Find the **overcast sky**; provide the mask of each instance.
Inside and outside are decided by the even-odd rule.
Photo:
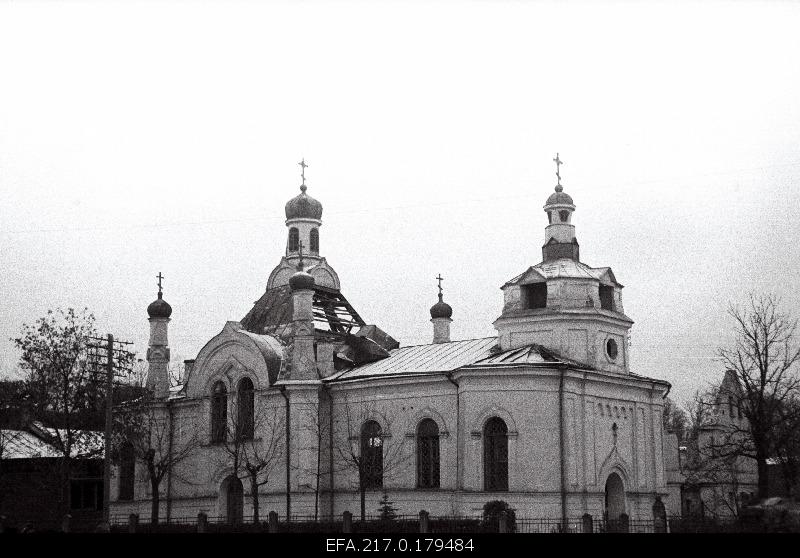
[[[156,297],[156,273],[163,272],[165,297],[173,307],[170,335],[173,359],[189,359],[230,320],[241,320],[262,292],[285,247],[284,203],[299,192],[299,159],[306,157],[308,192],[324,204],[321,252],[340,275],[342,291],[367,322],[377,324],[405,345],[431,342],[430,306],[436,301],[436,274],[444,275],[445,300],[453,306],[453,339],[491,336],[502,306],[501,284],[540,261],[546,218],[542,206],[555,185],[553,157],[560,152],[563,184],[578,206],[573,219],[585,264],[612,267],[622,285],[625,311],[632,319],[632,371],[671,382],[678,401],[722,375],[715,348],[731,341],[727,303],[744,301],[749,290],[782,295],[784,310],[800,315],[800,187],[800,4],[784,2],[677,3],[481,2],[5,2],[0,9],[0,370],[13,376],[18,356],[9,338],[54,307],[87,307],[97,315],[99,330],[133,342],[143,357],[148,339],[147,305]]]

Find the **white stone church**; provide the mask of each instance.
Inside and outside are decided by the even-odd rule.
[[[661,414],[669,383],[630,372],[627,336],[633,322],[623,311],[622,287],[609,267],[591,267],[580,261],[573,217],[576,207],[559,183],[543,205],[546,218],[542,259],[502,285],[504,302],[494,323],[498,335],[481,339],[451,340],[452,308],[440,298],[431,308],[431,344],[403,346],[376,325],[365,323],[345,297],[346,287],[320,250],[322,204],[307,194],[306,186],[286,204],[287,250],[269,276],[264,293],[241,321],[228,321],[186,366],[180,386],[169,388],[167,332],[171,309],[161,296],[148,307],[150,335],[148,383],[159,401],[157,410],[169,425],[170,453],[191,442],[192,450],[170,470],[160,488],[161,518],[191,518],[199,513],[248,521],[254,509],[248,463],[262,466],[256,473],[260,514],[340,516],[345,509],[359,516],[361,487],[365,488],[366,514],[374,516],[384,492],[401,514],[479,515],[485,502],[503,499],[515,509],[518,518],[576,519],[587,512],[598,518],[651,518],[656,496],[666,497]],[[143,462],[122,462],[112,479],[111,516],[149,515],[151,496]]]

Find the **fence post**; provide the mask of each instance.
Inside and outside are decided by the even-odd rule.
[[[507,516],[507,512],[504,510],[499,513],[499,521],[498,519],[499,527],[499,533],[507,533],[508,531]]]
[[[69,533],[70,531],[70,525],[71,515],[67,514],[66,513],[62,519],[61,531],[65,533]]]
[[[590,513],[585,513],[582,517],[582,533],[593,533],[593,519]]]
[[[352,533],[352,513],[348,511],[344,511],[342,515],[343,519],[343,523],[342,530],[343,533]]]
[[[128,533],[136,533],[137,531],[139,519],[139,515],[134,513],[130,513],[128,520]]]
[[[429,518],[429,513],[422,509],[419,513],[419,533],[430,533]]]
[[[207,530],[207,520],[208,518],[206,513],[200,512],[197,517],[197,533],[205,533]]]
[[[652,507],[654,524],[654,533],[666,533],[667,531],[665,506],[658,494]]]
[[[268,515],[268,532],[273,533],[278,533],[278,514],[274,511],[270,511]]]
[[[619,518],[620,532],[624,533],[628,533],[629,531],[629,517],[626,513],[622,513]]]

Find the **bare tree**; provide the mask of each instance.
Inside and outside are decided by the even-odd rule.
[[[730,398],[740,404],[747,423],[741,426],[733,425],[717,449],[718,453],[749,457],[756,460],[758,473],[758,496],[763,499],[768,493],[768,478],[767,459],[780,451],[781,437],[776,435],[787,423],[796,424],[800,418],[800,406],[789,405],[797,397],[800,381],[797,371],[797,364],[800,359],[800,345],[796,337],[798,321],[780,310],[780,301],[772,295],[751,295],[745,306],[729,306],[729,314],[734,320],[736,337],[732,347],[719,349],[719,354],[727,368],[735,373],[739,387],[729,386],[722,388],[718,396],[723,402]]]
[[[12,340],[21,352],[20,365],[26,374],[24,380],[27,392],[31,397],[31,409],[33,416],[49,424],[56,424],[57,428],[46,428],[45,433],[47,440],[59,453],[59,476],[61,488],[59,502],[61,512],[66,513],[69,503],[69,486],[73,460],[90,458],[102,454],[102,444],[98,444],[95,434],[86,430],[87,417],[101,412],[103,397],[98,391],[101,379],[89,361],[88,343],[96,335],[94,316],[85,309],[79,313],[71,308],[65,311],[60,309],[50,311],[33,325],[23,324],[21,337]]]
[[[285,421],[282,410],[279,406],[269,405],[260,397],[254,397],[253,402],[252,413],[248,412],[246,403],[237,400],[236,409],[231,420],[227,421],[226,431],[222,445],[226,460],[231,463],[233,472],[238,478],[244,477],[249,483],[253,509],[252,523],[260,522],[260,508],[259,495],[260,487],[269,483],[272,473],[284,453]]]
[[[666,397],[664,409],[662,416],[663,420],[663,426],[665,431],[675,433],[680,441],[684,441],[687,431],[689,420],[686,412],[679,407],[670,397]]]
[[[178,436],[175,431],[176,419],[173,413],[172,402],[156,400],[148,390],[143,396],[118,406],[115,413],[115,421],[114,458],[119,458],[123,444],[131,444],[135,458],[144,463],[144,478],[149,482],[151,491],[151,524],[159,524],[160,486],[163,480],[169,473],[192,485],[193,479],[181,477],[178,465],[191,456],[203,442],[196,424],[182,424]]]
[[[405,451],[405,436],[402,432],[395,436],[390,436],[393,420],[380,413],[371,401],[353,402],[345,398],[335,404],[336,414],[334,418],[334,459],[339,469],[356,473],[360,498],[360,517],[363,522],[366,518],[366,492],[370,490],[382,491],[385,477],[405,468],[412,455]]]

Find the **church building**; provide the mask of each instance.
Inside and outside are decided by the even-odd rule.
[[[343,511],[374,516],[384,493],[400,514],[479,515],[487,501],[504,500],[523,518],[579,519],[586,512],[597,518],[651,518],[654,501],[666,497],[661,413],[669,383],[632,373],[627,338],[633,322],[624,312],[621,285],[609,267],[592,267],[582,262],[573,217],[577,208],[558,178],[555,190],[545,201],[543,258],[501,285],[502,299],[494,325],[498,335],[479,339],[450,339],[452,317],[468,320],[469,308],[453,310],[445,301],[440,282],[438,299],[430,310],[430,344],[404,346],[376,324],[365,322],[346,297],[348,277],[341,278],[322,254],[322,204],[308,194],[304,176],[300,194],[285,203],[287,249],[267,278],[265,290],[241,321],[227,321],[186,366],[179,386],[170,388],[168,327],[172,310],[161,292],[148,309],[150,336],[148,385],[155,396],[154,410],[169,424],[169,445],[153,449],[178,455],[159,489],[161,518],[191,518],[203,511],[210,516],[248,521],[257,507],[263,520],[272,509],[282,516],[340,517]],[[149,516],[152,491],[144,463],[130,454],[116,468],[112,482],[112,517]],[[180,313],[190,320],[191,307]]]

